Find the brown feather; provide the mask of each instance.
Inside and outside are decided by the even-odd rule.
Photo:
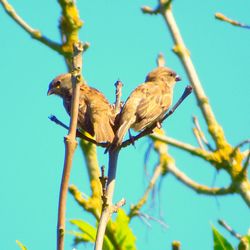
[[[176,81],[176,73],[173,71],[165,67],[159,67],[148,74],[146,78],[146,82],[140,85],[132,92],[124,105],[120,115],[119,124],[119,128],[116,133],[111,148],[117,147],[121,144],[124,137],[129,128],[133,128],[136,131],[141,131],[155,123],[161,119],[168,109],[172,102],[173,88]]]

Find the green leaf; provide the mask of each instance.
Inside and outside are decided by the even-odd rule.
[[[234,250],[233,246],[218,232],[216,228],[212,226],[213,235],[214,243],[214,250]]]
[[[74,231],[68,232],[74,235],[75,237],[74,241],[76,245],[82,242],[87,242],[94,243],[96,238],[96,228],[84,221],[75,219],[74,220],[70,220],[70,224],[71,223],[79,228],[78,229],[82,232],[76,232]],[[114,250],[114,248],[109,239],[105,235],[103,245],[103,250]]]
[[[114,234],[114,236],[116,239],[118,243],[121,248],[119,249],[128,250],[136,250],[136,246],[135,244],[136,238],[133,233],[130,227],[129,226],[129,218],[124,211],[125,210],[120,209],[119,208],[117,217],[115,221],[111,223],[111,227],[113,228],[115,236]]]
[[[19,246],[21,250],[27,250],[27,249],[20,241],[16,240],[17,245]]]

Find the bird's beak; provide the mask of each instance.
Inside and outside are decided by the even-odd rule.
[[[49,96],[53,94],[54,94],[54,93],[53,89],[49,89],[47,92],[47,96]]]
[[[176,75],[175,80],[177,82],[182,80],[180,76],[178,75]]]

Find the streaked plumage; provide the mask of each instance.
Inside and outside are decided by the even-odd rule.
[[[94,137],[97,142],[112,142],[114,137],[113,126],[114,117],[111,106],[108,101],[103,94],[96,89],[82,83],[80,87],[79,114],[78,112],[78,128],[79,128],[87,132]],[[48,91],[48,95],[53,94],[60,96],[63,100],[63,104],[68,114],[70,115],[71,108],[72,90],[71,74],[67,73],[58,76],[50,83]]]
[[[111,146],[111,149],[117,147],[121,144],[124,137],[127,131],[132,128],[136,131],[141,131],[155,123],[161,119],[164,115],[170,106],[172,102],[173,90],[176,81],[180,81],[180,77],[176,73],[170,69],[165,67],[158,67],[147,75],[145,82],[138,86],[130,95],[122,109],[119,120],[119,125],[115,135],[115,137]]]

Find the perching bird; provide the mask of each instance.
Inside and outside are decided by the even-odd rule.
[[[96,89],[88,86],[83,82],[80,87],[80,93],[78,119],[78,128],[79,128],[87,132],[92,136],[93,136],[98,143],[103,142],[112,142],[114,137],[113,126],[114,114],[113,116],[112,108],[108,101],[103,94]],[[57,76],[49,85],[49,88],[47,94],[48,95],[54,94],[59,96],[63,99],[63,103],[66,110],[69,115],[71,110],[72,88],[71,75],[72,74],[68,73]]]
[[[158,67],[147,75],[145,82],[138,86],[130,95],[123,107],[120,115],[118,128],[115,135],[114,139],[110,147],[111,152],[115,148],[119,147],[122,143],[122,141],[127,131],[132,128],[136,131],[141,131],[150,126],[160,121],[163,117],[172,103],[173,91],[174,86],[176,82],[182,80],[175,72],[168,68],[164,67]]]

